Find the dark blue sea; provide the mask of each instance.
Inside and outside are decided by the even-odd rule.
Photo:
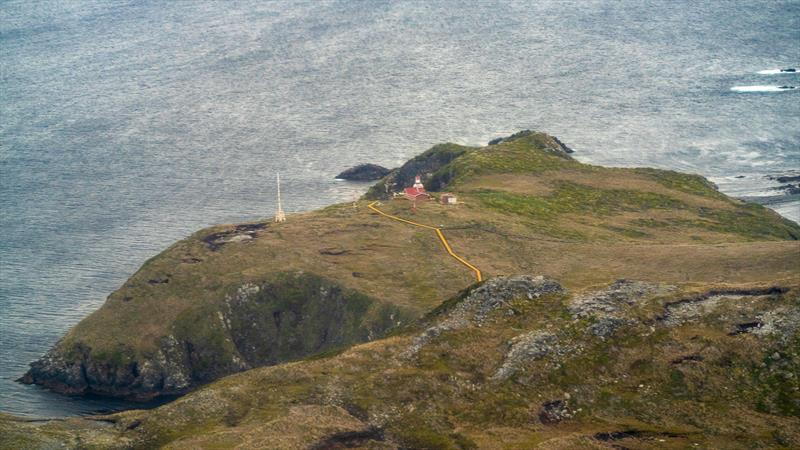
[[[0,11],[0,410],[17,414],[59,416],[128,407],[126,403],[65,397],[13,382],[70,327],[99,306],[138,266],[174,241],[210,224],[260,219],[274,213],[274,174],[281,172],[287,211],[302,211],[349,199],[366,187],[333,180],[340,170],[365,161],[394,167],[433,144],[446,141],[477,145],[528,127],[561,137],[583,162],[621,166],[653,166],[703,174],[725,192],[762,201],[793,220],[800,220],[800,197],[787,195],[772,178],[800,174],[800,91],[777,87],[800,86],[800,76],[775,70],[800,66],[800,1],[711,1],[675,0],[490,2],[418,1],[99,1],[1,0]]]

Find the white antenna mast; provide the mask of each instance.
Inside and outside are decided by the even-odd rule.
[[[286,220],[285,214],[282,208],[281,196],[280,189],[280,176],[278,172],[277,177],[277,208],[274,220],[275,223],[285,222]]]

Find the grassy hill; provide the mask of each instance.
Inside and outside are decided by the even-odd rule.
[[[477,149],[449,144],[436,146],[389,174],[359,202],[291,216],[287,222],[225,225],[199,231],[150,260],[96,311],[75,327],[24,378],[60,391],[143,397],[185,392],[225,375],[241,371],[153,412],[130,412],[112,416],[113,426],[82,421],[33,425],[5,418],[0,430],[37,429],[68,440],[68,436],[118,437],[120,443],[182,447],[275,442],[286,448],[364,441],[374,448],[448,448],[497,447],[526,448],[543,441],[562,448],[630,440],[657,447],[660,438],[680,448],[694,440],[731,444],[746,433],[758,433],[752,442],[796,442],[797,435],[766,430],[796,424],[797,334],[782,327],[777,334],[727,333],[772,311],[796,311],[800,269],[800,227],[768,209],[726,197],[703,177],[653,169],[597,167],[576,162],[557,139],[541,133],[521,133],[498,144]],[[536,299],[507,297],[512,309],[489,310],[486,324],[444,329],[411,360],[405,356],[419,334],[451,319],[448,307],[469,295],[461,292],[473,283],[472,272],[447,255],[433,231],[385,218],[365,208],[375,198],[384,212],[442,228],[455,252],[480,268],[485,278],[521,274],[545,275],[564,288]],[[646,292],[609,317],[575,313],[570,305],[584,293],[601,292],[618,279],[637,280]],[[457,193],[460,204],[451,207],[428,201],[412,211],[407,201],[390,198],[419,173],[429,188]],[[535,347],[542,331],[547,344],[561,349],[512,370],[511,376],[495,377],[519,338]],[[744,300],[699,302],[700,314],[685,322],[664,324],[665,305],[696,297],[721,297]],[[794,373],[794,384],[759,370],[777,350],[781,373]],[[606,337],[587,330],[606,319],[623,324]],[[729,407],[731,392],[747,392]],[[369,340],[339,355],[325,356]],[[713,428],[712,439],[701,435]]]
[[[636,281],[621,281],[580,292],[570,292],[551,279],[519,276],[493,279],[465,290],[401,333],[337,353],[249,371],[226,377],[155,410],[126,412],[93,418],[38,423],[0,416],[0,443],[11,448],[43,448],[62,444],[69,448],[333,448],[408,449],[541,448],[796,448],[800,443],[800,398],[797,375],[800,365],[800,299],[798,286],[747,285],[695,288]]]

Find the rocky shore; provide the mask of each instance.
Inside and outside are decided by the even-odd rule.
[[[220,331],[216,343],[188,330],[175,327],[169,335],[160,338],[155,351],[138,354],[126,347],[118,347],[117,353],[97,352],[83,342],[73,344],[60,342],[40,359],[32,363],[30,369],[19,381],[28,384],[38,384],[60,393],[103,395],[138,400],[147,400],[158,396],[182,394],[195,387],[223,376],[263,365],[271,365],[378,338],[401,323],[404,317],[402,311],[308,273],[287,273],[270,282],[243,284],[224,298],[218,311],[211,318]]]

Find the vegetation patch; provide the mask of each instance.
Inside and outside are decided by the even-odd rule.
[[[539,219],[553,219],[561,214],[570,213],[587,213],[603,216],[617,214],[627,211],[640,211],[654,209],[682,209],[688,206],[681,201],[665,195],[648,192],[618,189],[604,190],[570,182],[558,182],[555,191],[548,196],[538,197],[499,191],[480,191],[472,193],[486,206],[499,211],[521,215]]]
[[[753,204],[738,205],[733,209],[714,209],[702,207],[695,209],[698,218],[667,218],[663,219],[643,218],[634,219],[630,223],[635,226],[676,231],[688,228],[693,228],[722,233],[727,233],[739,235],[749,239],[769,239],[796,240],[800,239],[800,226],[759,205]]]
[[[635,173],[643,175],[658,182],[667,188],[676,190],[694,195],[722,200],[729,201],[728,197],[718,191],[715,185],[700,175],[687,174],[674,171],[650,168],[636,168],[631,170]]]

